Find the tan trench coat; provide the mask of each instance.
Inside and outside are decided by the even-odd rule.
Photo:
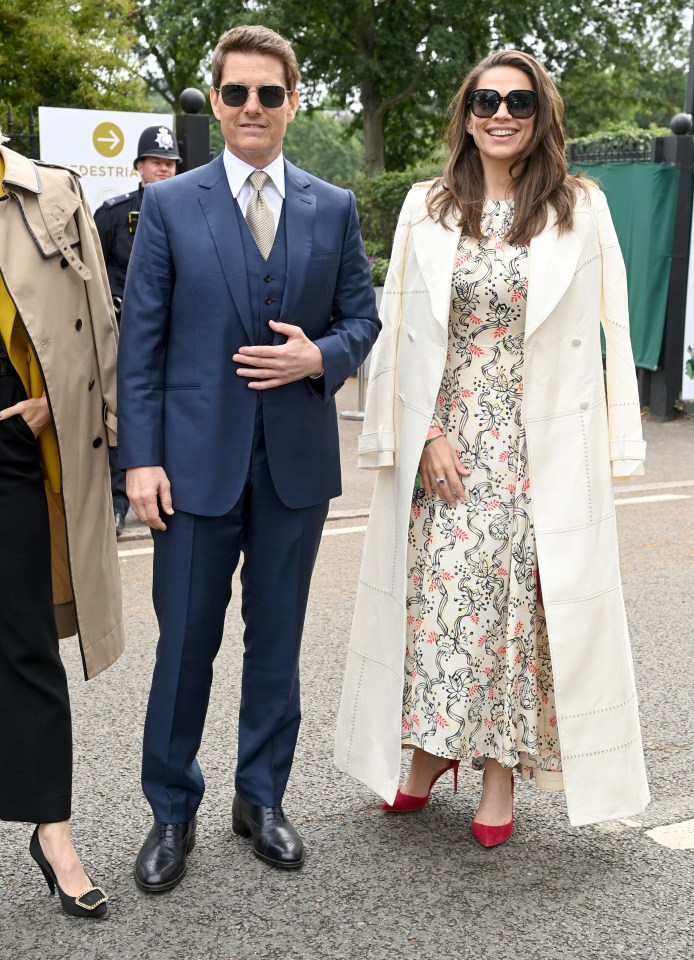
[[[552,223],[530,243],[525,347],[524,404],[538,559],[549,635],[568,814],[573,825],[637,815],[649,801],[642,748],[633,671],[620,579],[612,477],[642,474],[645,451],[628,325],[626,278],[622,257],[603,193],[595,189],[577,204],[572,231],[559,236]],[[359,445],[360,466],[378,470],[366,539],[336,737],[336,763],[392,803],[400,778],[400,734],[404,664],[407,535],[413,485],[445,364],[453,266],[460,229],[446,230],[425,215],[426,184],[413,187],[402,210],[381,308],[383,328],[372,358],[363,432]],[[602,324],[606,339],[608,406],[606,402],[599,333]]]
[[[61,494],[47,486],[51,534],[54,604],[60,637],[79,634],[86,680],[93,677],[116,660],[124,648],[120,578],[110,490],[108,446],[116,443],[116,358],[117,332],[99,240],[77,176],[66,169],[35,163],[0,145],[5,168],[3,187],[8,197],[0,204],[0,271],[6,287],[32,345],[41,370],[57,436],[61,470]]]

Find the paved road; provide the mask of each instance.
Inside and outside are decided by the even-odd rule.
[[[342,421],[346,489],[326,532],[318,563],[306,627],[303,664],[304,722],[286,806],[307,840],[308,860],[302,872],[284,875],[253,859],[247,841],[231,835],[230,815],[241,640],[237,599],[229,610],[201,756],[208,787],[200,813],[199,839],[184,884],[165,897],[139,894],[131,879],[133,861],[150,820],[138,783],[141,730],[157,635],[149,597],[151,553],[148,541],[132,523],[121,546],[128,638],[128,651],[108,673],[85,685],[73,641],[63,647],[71,684],[76,740],[75,833],[93,876],[106,883],[112,895],[110,919],[95,925],[64,918],[27,853],[29,827],[4,823],[0,832],[0,960],[140,960],[389,960],[430,957],[439,960],[588,960],[617,958],[691,960],[694,952],[694,838],[689,831],[690,849],[670,849],[649,833],[653,829],[694,819],[694,650],[691,627],[694,541],[694,419],[668,424],[645,424],[650,453],[647,477],[620,487],[618,511],[626,602],[631,627],[653,804],[632,821],[571,829],[562,798],[522,784],[517,794],[517,827],[512,841],[493,851],[480,848],[468,833],[479,790],[479,777],[466,770],[458,795],[442,780],[428,809],[408,817],[383,817],[376,796],[335,770],[331,761],[334,724],[372,477],[352,469],[358,424]],[[344,406],[355,406],[353,381],[340,397]]]

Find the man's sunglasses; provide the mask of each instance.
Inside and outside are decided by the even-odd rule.
[[[535,113],[538,103],[538,97],[534,91],[526,90],[513,90],[503,97],[494,89],[477,89],[472,92],[468,101],[468,105],[475,116],[479,118],[492,118],[498,110],[501,103],[505,103],[509,114],[516,119],[528,119]]]
[[[240,83],[227,83],[218,88],[214,88],[226,106],[233,107],[242,107],[246,102],[250,92],[249,87]],[[279,108],[284,104],[286,96],[294,92],[279,85],[261,85],[256,88],[259,101],[264,108]]]

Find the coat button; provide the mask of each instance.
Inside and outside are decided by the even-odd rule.
[[[75,327],[77,331],[80,331],[82,327],[83,323],[81,318],[78,318],[75,323]]]
[[[582,401],[580,404],[580,410],[584,410],[588,409],[589,405],[590,404],[586,401]]]
[[[409,340],[412,341],[414,341],[415,337],[413,332],[409,331],[407,335]]]
[[[66,258],[62,257],[60,262],[60,266],[63,270],[68,268],[69,264]]]
[[[95,380],[93,379],[92,378],[89,382],[88,386],[88,390],[91,391],[95,385]]]
[[[99,448],[102,445],[103,441],[101,437],[98,437],[93,440],[92,446],[95,448]]]
[[[572,346],[577,347],[581,345],[582,341],[580,338],[574,338],[572,341]]]

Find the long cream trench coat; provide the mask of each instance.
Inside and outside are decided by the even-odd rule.
[[[117,333],[102,254],[93,220],[84,201],[78,177],[70,171],[32,162],[0,145],[5,167],[3,187],[7,196],[0,205],[0,273],[18,312],[14,323],[22,322],[37,357],[52,413],[60,457],[61,491],[57,492],[46,482],[50,521],[54,602],[59,635],[65,637],[79,633],[85,678],[93,677],[114,662],[123,650],[121,586],[110,491],[107,445],[116,443],[116,359]]]
[[[592,188],[577,204],[572,231],[559,236],[552,223],[530,243],[525,345],[524,408],[539,568],[550,641],[568,815],[573,826],[639,814],[649,801],[637,708],[637,698],[620,580],[612,478],[642,474],[645,449],[629,334],[625,269],[604,194]],[[425,199],[429,184],[416,184],[407,196],[399,221],[381,309],[383,327],[372,361],[363,432],[359,442],[360,466],[378,470],[366,538],[336,737],[336,764],[392,803],[400,777],[402,696],[404,675],[407,532],[414,481],[445,365],[452,271],[461,229],[446,230],[426,216]],[[605,395],[600,339],[600,323],[605,331],[609,405]]]

